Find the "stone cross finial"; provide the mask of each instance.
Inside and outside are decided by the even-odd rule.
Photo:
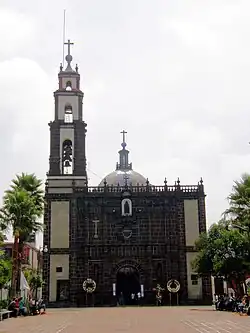
[[[66,70],[67,71],[72,71],[71,65],[70,65],[73,58],[71,54],[70,53],[70,46],[75,44],[71,42],[70,41],[69,39],[68,42],[67,42],[63,44],[68,46],[68,53],[65,58],[65,60],[66,60],[68,64]]]
[[[126,134],[128,133],[124,130],[120,132],[123,136],[122,148],[123,147],[127,146],[126,145],[125,134]]]
[[[70,53],[70,46],[75,44],[72,42],[70,42],[70,38],[68,41],[63,44],[68,46],[68,55],[72,55]]]

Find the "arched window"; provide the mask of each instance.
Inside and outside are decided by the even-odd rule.
[[[71,81],[67,81],[66,86],[66,91],[71,91],[72,89],[72,85]]]
[[[122,216],[132,216],[132,203],[130,199],[126,198],[127,199],[123,199],[121,204]]]
[[[73,165],[72,160],[73,162],[72,149],[72,141],[67,139],[63,142],[62,157],[62,168],[63,174],[72,174],[73,172]]]
[[[127,200],[124,205],[124,212],[125,214],[129,214],[130,212],[129,202],[128,204]]]
[[[67,123],[71,123],[73,122],[73,118],[72,107],[70,104],[66,104],[65,109],[64,118],[64,122]]]

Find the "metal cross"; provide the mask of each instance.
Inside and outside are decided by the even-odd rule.
[[[119,133],[123,134],[123,143],[125,143],[125,134],[126,134],[128,133],[124,130]]]
[[[97,239],[98,237],[97,229],[97,225],[99,222],[99,220],[98,219],[91,221],[96,225],[94,226],[95,230],[94,238]]]
[[[69,38],[68,42],[65,42],[64,45],[68,45],[68,55],[70,55],[70,46],[75,44],[72,42],[71,43]]]

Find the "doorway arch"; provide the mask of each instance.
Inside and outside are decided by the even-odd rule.
[[[140,275],[139,271],[135,266],[129,265],[124,265],[117,270],[116,279],[116,294],[118,297],[119,301],[123,303],[125,305],[131,305],[136,304],[137,296],[141,291],[140,279]]]

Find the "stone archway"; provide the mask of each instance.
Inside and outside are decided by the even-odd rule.
[[[140,277],[140,273],[136,266],[126,264],[118,268],[116,275],[116,294],[118,298],[118,301],[124,305],[133,305],[137,303],[137,295],[141,292]]]

